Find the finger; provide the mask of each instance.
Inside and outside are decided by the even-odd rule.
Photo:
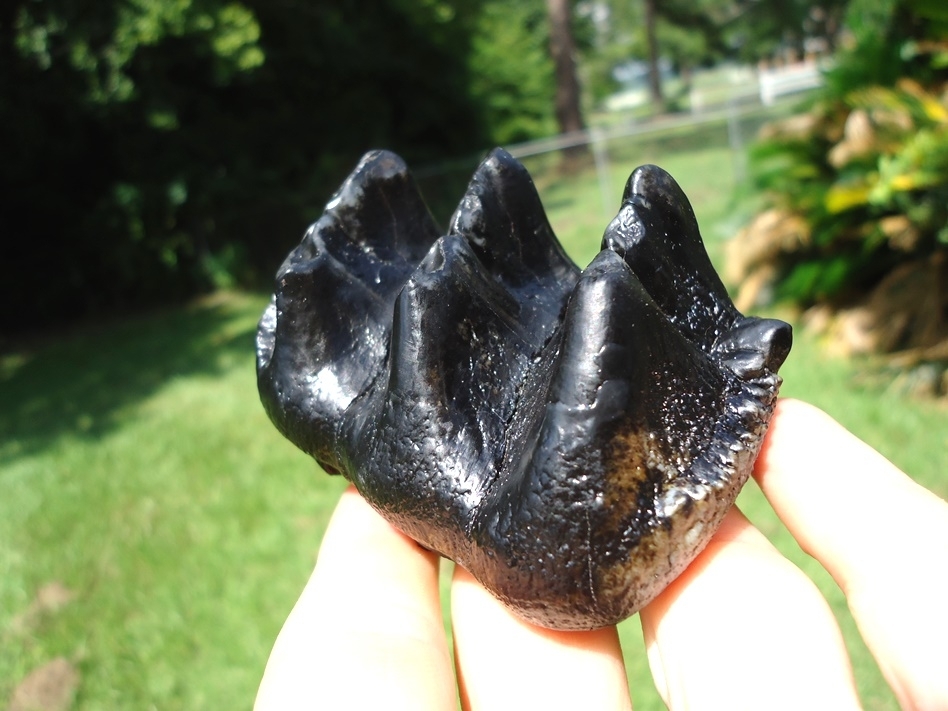
[[[631,708],[627,679],[617,634],[614,627],[588,632],[567,632],[544,629],[523,621],[508,610],[479,584],[467,571],[457,565],[452,587],[452,614],[459,688],[463,707],[471,710],[540,709],[599,709],[611,711]]]
[[[730,511],[710,544],[678,579],[640,613],[651,668],[658,690],[670,709],[859,709],[859,704],[843,639],[830,609],[810,580],[780,554],[735,508]]]
[[[258,711],[266,709],[421,709],[456,709],[456,695],[453,670],[445,636],[438,595],[438,556],[422,548],[389,525],[350,487],[342,496],[325,535],[313,575],[281,631],[267,665],[255,706]]]
[[[948,645],[948,508],[948,504],[904,475],[901,471],[822,412],[801,402],[781,400],[754,474],[774,509],[804,550],[819,560],[843,590],[863,637],[904,708],[948,708]]]

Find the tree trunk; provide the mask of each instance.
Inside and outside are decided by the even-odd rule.
[[[570,0],[546,0],[550,24],[550,50],[554,65],[555,77],[555,113],[560,133],[565,134],[581,131],[585,128],[580,101],[580,88],[576,70],[575,55],[575,45],[572,32]],[[576,165],[576,160],[589,152],[586,144],[564,149],[564,166],[568,168]]]
[[[648,51],[648,62],[649,68],[648,72],[650,99],[656,113],[664,113],[666,107],[662,89],[659,59],[659,52],[656,28],[657,12],[657,0],[644,0],[645,25]]]

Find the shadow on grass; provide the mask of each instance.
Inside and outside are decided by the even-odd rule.
[[[243,359],[250,370],[253,366],[255,319],[262,307],[262,300],[240,295],[226,295],[192,306],[143,316],[114,325],[89,328],[81,333],[43,347],[30,355],[8,356],[0,369],[0,465],[51,446],[63,435],[97,439],[118,425],[126,409],[152,394],[175,377],[199,374],[213,375]]]

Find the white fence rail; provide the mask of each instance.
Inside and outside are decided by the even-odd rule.
[[[768,69],[762,69],[758,71],[758,80],[760,100],[765,105],[769,106],[774,104],[778,98],[788,95],[816,88],[823,84],[823,68],[816,60],[809,60],[804,62]]]

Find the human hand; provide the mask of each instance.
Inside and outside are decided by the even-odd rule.
[[[558,632],[535,627],[512,614],[457,565],[452,583],[453,661],[444,632],[438,589],[439,558],[390,526],[350,487],[341,499],[324,538],[315,571],[276,641],[257,698],[255,709],[456,709],[458,693],[465,709],[631,709],[622,655],[615,627],[587,632]],[[948,504],[919,486],[821,412],[800,402],[780,401],[753,476],[798,543],[826,567],[846,595],[859,628],[904,709],[948,709],[948,610]],[[641,613],[649,660],[658,690],[670,708],[748,709],[859,708],[848,656],[834,616],[813,583],[781,554],[734,508],[708,546],[686,571]]]

